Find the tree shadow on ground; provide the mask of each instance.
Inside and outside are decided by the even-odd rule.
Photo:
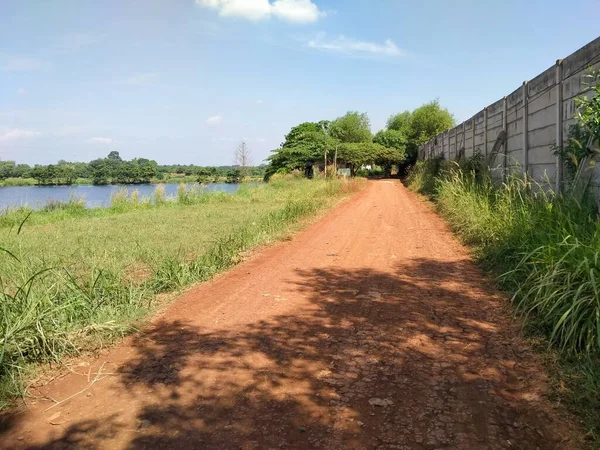
[[[159,448],[251,449],[256,448],[415,448],[556,448],[560,438],[539,402],[543,378],[519,337],[518,328],[503,314],[504,302],[490,286],[482,285],[480,273],[467,261],[443,262],[419,259],[385,272],[363,269],[328,268],[297,271],[287,282],[291,293],[307,300],[292,314],[278,315],[231,330],[213,331],[200,329],[191,323],[162,321],[134,337],[135,357],[120,369],[113,397],[125,401],[122,391],[139,403],[131,417],[104,417],[96,423],[89,418],[66,429],[61,436],[36,448],[111,447],[134,449]],[[114,438],[129,420],[129,434]]]

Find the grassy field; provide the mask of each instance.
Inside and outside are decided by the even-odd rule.
[[[142,319],[157,307],[157,293],[176,291],[193,283],[206,280],[240,261],[245,251],[283,237],[299,221],[333,204],[342,197],[361,188],[361,181],[319,181],[284,179],[257,187],[242,186],[236,194],[206,193],[181,187],[177,199],[167,202],[159,186],[153,199],[144,199],[122,192],[114,196],[112,208],[87,210],[77,200],[42,211],[13,210],[0,224],[0,278],[0,401],[5,405],[23,390],[23,384],[37,363],[45,361],[59,361],[62,356],[75,354],[83,349],[92,349],[132,331]]]
[[[5,178],[7,179],[0,180],[0,187],[5,187],[26,186],[32,186],[36,184],[36,180],[32,178]]]
[[[476,258],[487,271],[496,276],[501,287],[511,294],[516,311],[524,318],[528,333],[542,346],[550,371],[554,376],[557,398],[566,403],[585,419],[590,438],[597,439],[600,435],[600,314],[600,225],[595,201],[580,191],[557,195],[533,183],[511,175],[504,183],[493,182],[485,170],[478,169],[474,161],[466,161],[461,169],[456,163],[433,159],[419,163],[408,179],[410,188],[429,196],[460,238],[471,247]]]

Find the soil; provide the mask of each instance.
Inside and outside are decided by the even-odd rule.
[[[468,254],[428,206],[395,180],[371,181],[368,187],[290,240],[262,249],[232,270],[187,292],[146,328],[110,350],[82,359],[68,372],[34,390],[26,412],[4,416],[0,447],[6,449],[155,449],[568,449],[580,446],[557,407],[547,400],[547,378],[511,316],[508,300],[474,266]]]

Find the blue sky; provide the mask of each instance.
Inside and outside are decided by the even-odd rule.
[[[600,17],[600,3],[596,0],[572,0],[569,5],[553,0],[536,1],[506,0],[501,2],[457,0],[403,2],[396,0],[165,0],[41,1],[0,0],[0,159],[47,164],[58,160],[89,161],[117,149],[124,158],[147,157],[162,163],[231,164],[234,147],[245,138],[257,164],[279,145],[289,128],[301,122],[336,118],[351,109],[369,113],[374,132],[383,127],[390,114],[417,107],[436,97],[461,121],[518,87],[522,83],[597,37],[598,30],[586,19]]]

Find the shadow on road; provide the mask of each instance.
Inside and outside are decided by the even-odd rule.
[[[119,370],[117,392],[106,393],[118,401],[122,389],[144,402],[135,410],[135,427],[125,427],[116,414],[71,425],[56,439],[37,448],[107,448],[114,438],[123,448],[245,448],[512,448],[510,442],[519,442],[519,448],[556,448],[555,435],[538,405],[539,388],[544,382],[538,368],[521,355],[525,351],[516,329],[500,310],[503,302],[467,261],[442,262],[422,259],[396,266],[392,273],[364,269],[348,270],[333,268],[298,271],[288,282],[296,294],[309,300],[292,315],[280,315],[228,331],[211,332],[183,322],[161,322],[135,337],[136,358]]]

